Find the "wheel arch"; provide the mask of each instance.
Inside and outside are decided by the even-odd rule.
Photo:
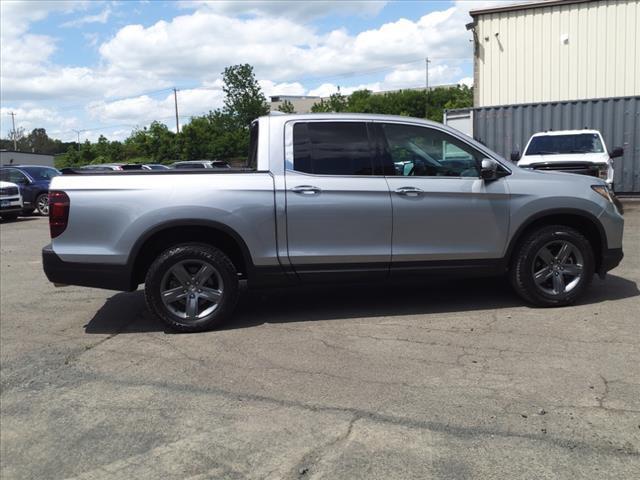
[[[127,264],[130,266],[132,278],[134,284],[144,283],[144,278],[151,264],[160,253],[173,245],[184,243],[204,243],[218,248],[227,255],[243,278],[248,278],[254,270],[254,265],[248,247],[240,235],[228,226],[218,222],[199,219],[183,219],[168,222],[155,226],[144,233],[136,242],[129,256]]]
[[[510,266],[512,262],[512,257],[519,246],[528,233],[544,226],[557,224],[564,225],[575,229],[584,235],[592,246],[595,262],[595,271],[599,273],[602,263],[603,253],[607,246],[607,240],[604,228],[595,216],[585,211],[574,209],[552,209],[539,212],[529,218],[519,226],[509,243],[505,257],[507,261],[507,266]]]

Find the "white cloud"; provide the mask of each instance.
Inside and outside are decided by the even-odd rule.
[[[463,85],[465,85],[469,87],[472,87],[474,83],[474,81],[473,77],[462,77],[458,82],[458,84]]]
[[[322,36],[311,28],[286,18],[265,17],[245,18],[233,18],[206,10],[197,10],[192,14],[179,16],[169,21],[160,21],[151,26],[129,25],[118,31],[114,37],[99,48],[103,58],[117,71],[152,72],[160,78],[173,78],[188,70],[193,75],[200,78],[222,70],[227,65],[246,62],[254,66],[259,77],[279,81],[296,82],[310,76],[327,75],[341,75],[393,65],[404,59],[418,59],[427,55],[443,59],[471,58],[470,35],[465,31],[466,13],[456,6],[446,10],[432,12],[415,21],[402,19],[353,35],[340,28]]]
[[[320,34],[309,22],[325,15],[374,15],[384,7],[385,2],[258,2],[180,2],[184,14],[149,25],[132,24],[124,26],[99,47],[100,61],[94,66],[57,65],[50,60],[57,47],[55,37],[31,34],[29,26],[53,12],[70,13],[86,10],[95,3],[51,2],[2,2],[2,48],[1,63],[2,103],[10,102],[17,107],[24,106],[20,101],[44,101],[84,104],[94,99],[85,113],[94,125],[144,125],[156,118],[173,126],[173,94],[143,95],[138,93],[172,86],[179,82],[200,84],[199,88],[179,91],[179,110],[183,120],[222,106],[221,73],[226,66],[245,62],[253,65],[265,95],[329,95],[336,92],[339,84],[344,95],[363,88],[375,91],[424,86],[424,63],[417,61],[427,55],[431,58],[430,81],[432,85],[461,81],[472,57],[470,35],[463,26],[470,21],[467,10],[495,2],[455,2],[452,7],[427,14],[418,19],[400,19],[354,34],[343,28]],[[69,20],[68,26],[111,21],[118,13],[111,4],[98,13]],[[61,108],[41,117],[45,125],[53,124],[65,116]],[[89,45],[99,42],[97,35],[82,31]]]
[[[288,83],[276,83],[270,80],[260,80],[259,83],[262,90],[268,100],[270,96],[279,95],[305,95],[306,90],[302,84],[298,82]]]
[[[23,128],[27,134],[35,128],[45,128],[50,136],[63,139],[70,139],[74,135],[71,129],[78,128],[79,120],[74,116],[64,115],[54,109],[38,107],[28,108],[30,107],[2,107],[0,110],[0,118],[5,119],[11,111],[15,113],[16,129]],[[11,128],[10,122],[3,122],[3,131],[8,132]]]
[[[76,27],[92,23],[99,23],[103,24],[107,22],[112,12],[110,7],[106,7],[103,11],[97,14],[88,15],[66,22],[61,25],[63,27]]]
[[[388,2],[380,0],[359,0],[323,1],[319,0],[311,1],[273,0],[272,1],[254,0],[238,1],[234,0],[193,0],[189,1],[183,1],[178,4],[181,8],[191,8],[226,15],[246,15],[282,17],[305,21],[330,15],[351,15],[370,16],[378,14]]]

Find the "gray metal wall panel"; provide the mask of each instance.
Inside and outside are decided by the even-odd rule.
[[[617,146],[624,146],[624,156],[614,160],[615,174],[615,189],[619,192],[640,193],[640,97],[628,97],[500,106],[474,108],[474,137],[508,159],[513,150],[521,151],[532,134],[546,130],[556,130],[588,128],[598,129],[602,134],[609,150]]]

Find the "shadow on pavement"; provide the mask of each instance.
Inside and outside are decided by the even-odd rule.
[[[352,285],[293,287],[280,289],[243,292],[235,313],[219,330],[225,330],[251,327],[267,323],[284,323],[356,318],[372,318],[385,316],[425,314],[490,310],[522,306],[523,302],[513,292],[507,281],[501,278],[488,278],[440,282],[432,281],[408,284],[396,284]],[[129,293],[118,293],[110,298],[85,327],[88,334],[131,333],[162,331],[170,333],[146,308],[143,290]],[[635,282],[609,274],[606,281],[594,278],[592,286],[579,304],[584,305],[639,296],[640,292]]]

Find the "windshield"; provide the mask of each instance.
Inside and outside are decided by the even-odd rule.
[[[533,137],[526,151],[526,155],[548,155],[578,153],[602,153],[604,150],[598,134],[589,133],[584,134],[562,135],[546,135]]]
[[[60,172],[54,168],[48,167],[23,167],[22,169],[32,177],[35,181],[42,180],[49,180],[56,176],[60,175]]]

